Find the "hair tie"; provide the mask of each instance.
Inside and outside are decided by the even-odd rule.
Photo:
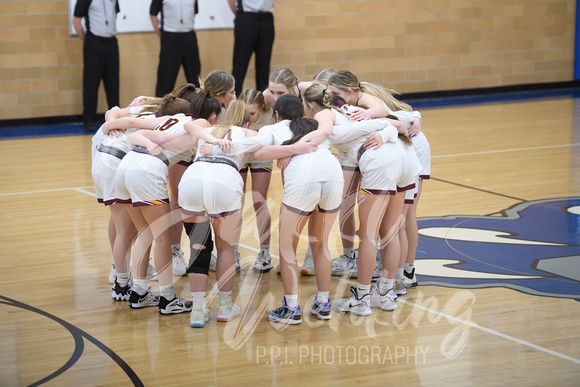
[[[362,88],[361,83],[358,84],[358,85],[359,90],[360,89]]]

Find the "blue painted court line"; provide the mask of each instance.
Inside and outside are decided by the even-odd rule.
[[[580,98],[580,88],[566,88],[562,89],[503,93],[493,94],[484,94],[477,96],[465,96],[451,97],[447,96],[438,98],[412,99],[406,101],[403,95],[400,100],[407,102],[416,110],[417,110],[476,105],[521,102],[539,100],[559,99],[566,98]],[[94,132],[88,132],[84,131],[82,123],[69,123],[65,124],[24,126],[9,128],[0,128],[0,140],[45,137],[84,135],[94,135]]]
[[[561,89],[538,91],[514,92],[495,94],[483,94],[479,96],[451,97],[420,99],[405,101],[404,96],[400,98],[403,101],[407,102],[412,106],[414,110],[428,109],[432,109],[440,107],[452,107],[465,106],[504,103],[512,103],[539,100],[544,100],[568,98],[580,98],[580,89],[573,88]]]
[[[0,129],[0,140],[29,138],[65,136],[82,135],[88,135],[93,136],[95,132],[86,132],[83,128],[83,123],[74,123],[72,124],[61,124],[41,126],[29,126],[25,127],[3,128]]]

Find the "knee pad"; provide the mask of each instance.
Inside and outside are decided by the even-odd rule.
[[[188,267],[186,273],[192,273],[203,274],[208,275],[212,251],[213,251],[213,244],[211,231],[211,227],[209,221],[197,223],[184,223],[185,229],[189,237],[190,243],[190,249],[191,253]],[[197,244],[202,245],[206,248],[204,249],[195,249],[193,246]]]

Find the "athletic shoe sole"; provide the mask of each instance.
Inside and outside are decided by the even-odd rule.
[[[272,318],[269,316],[268,315],[268,320],[273,322],[290,325],[296,325],[301,324],[302,320],[303,319],[298,320],[294,319],[282,319]]]

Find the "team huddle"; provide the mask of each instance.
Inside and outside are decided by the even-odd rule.
[[[311,81],[301,82],[287,67],[274,70],[265,91],[247,89],[236,97],[234,76],[222,71],[213,71],[197,86],[184,84],[162,98],[138,97],[126,108],[113,108],[106,113],[105,122],[92,139],[92,173],[98,201],[110,208],[109,236],[113,258],[110,280],[113,300],[128,301],[130,308],[158,307],[161,314],[190,313],[190,327],[204,327],[210,316],[206,300],[210,271],[215,271],[218,290],[217,321],[229,321],[241,315],[240,307],[232,302],[232,290],[240,262],[239,246],[247,176],[251,172],[251,196],[261,245],[252,270],[264,274],[274,268],[270,254],[271,217],[266,203],[274,160],[282,172],[283,186],[279,222],[279,264],[276,270],[280,273],[284,291],[282,306],[266,314],[269,321],[285,324],[301,324],[302,314],[298,299],[299,275],[315,275],[317,291],[309,312],[322,320],[330,319],[333,312],[370,315],[373,307],[388,311],[396,309],[395,299],[416,285],[414,261],[418,238],[416,213],[423,180],[430,178],[430,146],[421,128],[421,114],[394,97],[394,91],[360,80],[350,71],[320,70]],[[358,279],[348,298],[331,301],[329,295],[332,275]],[[332,260],[328,246],[329,234],[338,217],[344,254]],[[173,276],[188,274],[192,300],[184,299],[174,293]],[[307,224],[309,245],[302,267],[298,268],[296,254],[300,234]],[[180,245],[183,228],[189,239],[190,259],[186,265]],[[150,280],[159,280],[159,295],[152,293]],[[148,264],[152,249],[154,265]],[[357,232],[355,207],[358,213],[358,239]]]

